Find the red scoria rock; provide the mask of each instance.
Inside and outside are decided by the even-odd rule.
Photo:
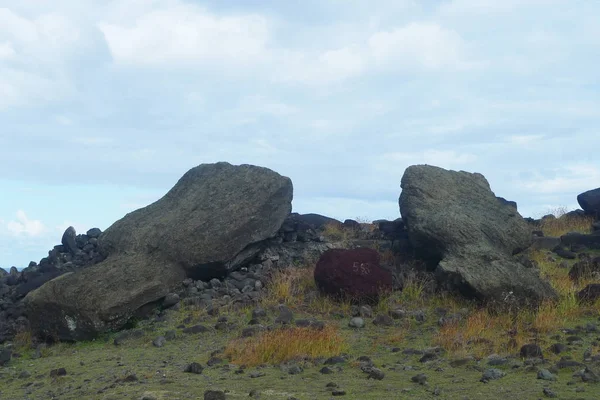
[[[331,249],[322,254],[315,268],[314,277],[318,288],[323,294],[348,298],[355,302],[376,302],[381,292],[390,291],[392,287],[392,275],[390,271],[381,267],[379,255],[375,250],[367,248],[359,248],[357,249]]]

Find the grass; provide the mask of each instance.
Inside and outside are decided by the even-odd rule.
[[[140,321],[138,329],[145,331],[144,337],[132,339],[120,346],[113,345],[114,333],[90,342],[56,344],[43,350],[42,358],[33,360],[32,337],[25,331],[19,333],[13,344],[21,354],[4,369],[0,397],[10,399],[28,398],[95,399],[152,397],[159,399],[201,398],[206,389],[229,390],[228,398],[247,398],[250,391],[259,390],[262,398],[329,398],[332,393],[325,390],[327,382],[334,381],[347,391],[346,399],[367,399],[393,398],[406,389],[406,398],[430,399],[434,388],[441,387],[443,399],[496,398],[502,393],[523,398],[540,398],[543,388],[550,384],[560,399],[600,398],[598,386],[586,385],[586,397],[574,392],[575,387],[563,384],[571,378],[571,372],[559,372],[559,384],[542,382],[522,368],[517,373],[506,367],[507,378],[484,385],[479,381],[485,358],[493,354],[516,358],[523,343],[538,343],[542,348],[546,359],[552,362],[565,355],[580,361],[586,348],[598,354],[599,347],[593,341],[598,335],[582,335],[585,342],[582,346],[571,346],[566,353],[555,355],[547,350],[558,335],[564,338],[563,329],[599,322],[600,303],[580,305],[575,296],[590,280],[571,281],[567,269],[542,250],[528,254],[538,265],[541,276],[548,280],[559,294],[559,301],[542,303],[537,309],[515,309],[503,312],[495,312],[451,293],[431,293],[428,277],[410,272],[403,279],[403,289],[384,294],[372,308],[374,316],[402,308],[407,316],[394,321],[394,326],[374,326],[370,318],[365,318],[366,326],[358,330],[347,327],[354,308],[350,302],[319,295],[314,279],[314,264],[278,269],[272,274],[259,303],[241,308],[229,305],[220,309],[218,315],[209,315],[204,307],[183,305],[168,313],[167,322]],[[241,331],[246,327],[255,306],[260,306],[269,312],[263,324],[271,327],[278,304],[285,304],[294,311],[295,318],[320,319],[326,323],[323,329],[290,326],[262,330],[255,337],[241,338]],[[418,362],[420,357],[391,351],[392,348],[423,350],[435,346],[443,348],[442,357],[429,363]],[[360,370],[359,356],[369,356],[387,375],[383,381],[368,380]],[[319,359],[348,354],[348,362],[332,376],[321,374]],[[181,372],[189,362],[204,364],[215,355],[224,358],[223,363],[205,369],[200,376]],[[187,336],[177,327],[185,322],[186,327],[200,322],[210,328],[209,332]],[[160,349],[152,345],[153,339],[168,330],[177,330],[177,338],[169,341]],[[289,375],[279,367],[286,362],[297,362],[305,369],[300,375]],[[234,372],[242,365],[265,373],[259,380]],[[212,328],[224,314],[236,327],[229,331],[218,331]],[[422,372],[429,376],[429,386],[412,385],[410,377]],[[462,319],[439,325],[438,320],[443,313],[449,315],[460,313]],[[49,371],[59,367],[67,368],[67,376],[56,379],[49,378]],[[470,360],[466,366],[456,367],[449,364],[449,360]],[[416,311],[425,312],[426,321],[417,321],[411,314]],[[30,371],[33,378],[28,380],[17,378],[24,369]],[[135,373],[140,382],[123,382],[130,373]],[[390,263],[398,261],[387,255]]]
[[[281,328],[271,331],[261,333],[257,336],[246,339],[236,339],[229,342],[223,354],[233,363],[253,367],[264,364],[278,365],[284,362],[335,356],[348,351],[348,344],[337,327],[329,325],[321,329],[306,327]]]
[[[591,216],[567,216],[568,210],[564,207],[560,207],[549,211],[549,214],[555,215],[555,218],[545,218],[539,222],[539,229],[543,232],[545,236],[558,237],[571,232],[574,232],[587,234],[592,232],[592,224],[595,219]]]

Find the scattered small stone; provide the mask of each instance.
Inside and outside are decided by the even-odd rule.
[[[402,309],[397,309],[389,312],[389,315],[394,319],[402,319],[406,317],[406,311]]]
[[[416,311],[412,314],[414,319],[418,322],[425,322],[426,319],[426,315],[424,311],[419,311]]]
[[[57,368],[59,369],[54,369],[50,371],[50,375],[51,377],[66,376],[67,374],[66,369],[64,368]]]
[[[430,353],[426,353],[418,360],[423,363],[428,362],[434,360],[438,358],[438,356],[437,354],[433,352],[428,352]]]
[[[578,367],[582,366],[582,364],[578,362],[565,357],[564,357],[559,360],[555,366],[558,369],[562,369],[569,368]]]
[[[265,318],[267,315],[266,310],[260,307],[256,307],[252,312],[252,319],[257,319]]]
[[[340,356],[333,356],[324,361],[324,364],[327,365],[331,365],[345,363],[346,361],[346,359],[344,357]]]
[[[0,350],[0,366],[2,366],[6,364],[11,360],[12,356],[12,352],[10,349],[2,348]]]
[[[250,378],[255,378],[264,377],[266,374],[264,372],[256,371],[258,372],[254,372],[250,374]]]
[[[326,367],[321,368],[319,372],[322,374],[332,374],[335,372],[330,367],[324,366]]]
[[[140,338],[144,336],[144,331],[137,329],[134,330],[124,331],[119,334],[114,340],[114,345],[123,345],[126,340]]]
[[[557,397],[556,393],[551,390],[552,389],[547,388],[543,388],[543,394],[547,397],[551,398],[555,398]]]
[[[207,366],[211,367],[218,364],[220,364],[224,361],[220,358],[212,356],[207,362]]]
[[[288,374],[293,375],[299,374],[303,372],[303,370],[300,366],[296,365],[293,365],[288,368]]]
[[[523,358],[533,358],[538,357],[542,358],[543,356],[542,350],[541,350],[540,346],[536,344],[530,343],[531,344],[526,344],[521,347],[520,352],[520,356]]]
[[[372,318],[373,312],[372,307],[368,305],[364,305],[359,308],[359,316],[366,318]]]
[[[488,356],[488,360],[487,365],[492,366],[497,366],[504,365],[508,363],[508,359],[500,356],[496,354],[491,354],[493,355]]]
[[[507,374],[506,373],[498,369],[492,368],[490,368],[485,370],[480,381],[486,383],[490,381],[491,380],[496,380],[501,378],[505,376]]]
[[[348,325],[349,327],[354,328],[363,328],[365,325],[363,318],[359,317],[355,317],[351,319]]]
[[[588,367],[586,367],[581,376],[582,381],[585,382],[592,383],[596,383],[600,382],[600,377],[592,370]]]
[[[18,375],[19,379],[26,379],[30,377],[31,375],[31,373],[27,371],[23,371]]]
[[[425,385],[427,382],[427,375],[421,373],[412,377],[411,380],[412,382],[417,383],[421,385]]]
[[[537,373],[537,379],[539,379],[549,381],[553,381],[557,380],[556,376],[546,369],[540,369]]]
[[[311,325],[311,321],[307,319],[299,319],[295,321],[295,325],[298,327],[308,327]]]
[[[371,379],[380,380],[384,379],[385,375],[380,369],[376,368],[371,368],[371,369],[367,377],[367,379]]]
[[[275,323],[284,324],[284,325],[289,324],[293,321],[294,317],[292,312],[287,306],[283,305],[279,305],[279,316],[275,319]]]
[[[168,308],[173,306],[179,303],[180,299],[179,295],[175,293],[170,293],[165,296],[165,297],[162,304],[163,308]]]
[[[155,347],[163,347],[166,342],[166,338],[164,336],[160,336],[155,339],[154,338],[153,342],[152,342]]]
[[[129,374],[120,380],[122,382],[137,382],[138,380],[138,378],[136,374],[134,373],[130,373],[132,374]]]
[[[338,389],[334,389],[332,392],[332,396],[342,396],[346,395],[346,392],[344,390]]]
[[[225,400],[226,398],[225,394],[223,391],[215,390],[206,390],[204,394],[204,400]]]
[[[388,315],[383,314],[379,314],[374,318],[373,323],[374,325],[379,326],[393,326],[393,318]]]
[[[186,366],[186,367],[184,370],[184,372],[197,374],[201,374],[204,368],[200,364],[196,362],[193,362]]]
[[[574,335],[572,336],[568,336],[566,339],[567,342],[572,345],[575,344],[579,344],[583,342],[583,340],[581,337]]]
[[[199,324],[198,325],[194,325],[194,326],[183,329],[183,332],[187,334],[192,334],[203,333],[209,331],[209,327],[208,329],[206,326]]]
[[[559,354],[567,350],[567,346],[561,343],[555,343],[550,347],[550,351],[555,354]]]

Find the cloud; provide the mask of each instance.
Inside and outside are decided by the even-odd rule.
[[[479,63],[467,61],[465,57],[465,43],[456,31],[444,28],[437,23],[429,22],[414,22],[405,26],[391,30],[378,32],[369,37],[369,47],[377,65],[391,68],[406,67],[421,67],[432,70],[436,70],[444,68],[469,69],[476,67]]]
[[[264,17],[254,14],[219,16],[199,7],[185,4],[181,2],[175,2],[168,6],[147,11],[127,24],[104,22],[97,24],[106,40],[113,58],[118,64],[136,66],[174,66],[174,64],[193,65],[203,65],[207,63],[227,63],[244,64],[253,63],[265,57],[269,31],[268,24]]]
[[[367,64],[364,53],[356,47],[344,47],[340,48],[322,51],[315,54],[298,51],[284,51],[278,55],[279,59],[277,70],[273,78],[273,82],[303,83],[301,84],[315,85],[339,82],[361,75],[367,68]]]
[[[5,59],[9,59],[13,58],[16,54],[15,50],[9,42],[3,42],[5,43],[0,43],[0,60]]]
[[[73,120],[63,115],[59,115],[55,117],[57,123],[64,126],[68,126],[73,124]]]
[[[519,146],[526,146],[532,144],[536,144],[540,141],[544,139],[545,135],[537,134],[539,135],[512,135],[507,138],[508,143],[513,144]]]
[[[80,137],[75,137],[71,139],[73,143],[86,146],[103,146],[111,144],[115,142],[115,140],[111,138],[105,137],[93,137],[84,136]]]
[[[556,168],[553,172],[555,176],[549,177],[544,177],[538,173],[531,179],[519,181],[519,186],[537,194],[559,194],[563,193],[576,194],[592,189],[594,182],[600,182],[600,167],[592,164],[575,164],[560,168]]]
[[[382,158],[384,165],[387,164],[387,168],[391,168],[394,165],[402,165],[405,167],[415,164],[428,164],[450,169],[455,168],[473,163],[478,159],[476,155],[468,153],[462,153],[452,150],[442,150],[431,149],[420,152],[396,152],[383,154]]]
[[[16,220],[7,222],[6,227],[11,234],[15,236],[19,236],[23,235],[33,237],[40,236],[46,233],[47,229],[41,221],[29,219],[26,214],[23,210],[18,210],[16,214]]]
[[[8,60],[0,65],[0,110],[14,106],[21,106],[33,103],[36,104],[55,101],[73,92],[73,88],[63,72],[70,56],[79,43],[81,37],[79,28],[67,17],[58,13],[49,13],[33,18],[26,18],[19,15],[6,8],[0,8],[0,60]]]

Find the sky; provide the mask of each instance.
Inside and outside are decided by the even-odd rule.
[[[206,0],[0,0],[0,267],[22,267],[45,256],[71,224],[80,234],[95,226],[103,230],[129,212],[158,200],[193,166],[220,161],[265,166],[293,179],[294,188],[293,211],[364,220],[397,219],[401,176],[408,165],[425,164],[485,174],[495,194],[518,202],[521,215],[539,217],[557,208],[577,209],[576,194],[600,186],[600,23],[600,2],[592,0],[307,0]]]

